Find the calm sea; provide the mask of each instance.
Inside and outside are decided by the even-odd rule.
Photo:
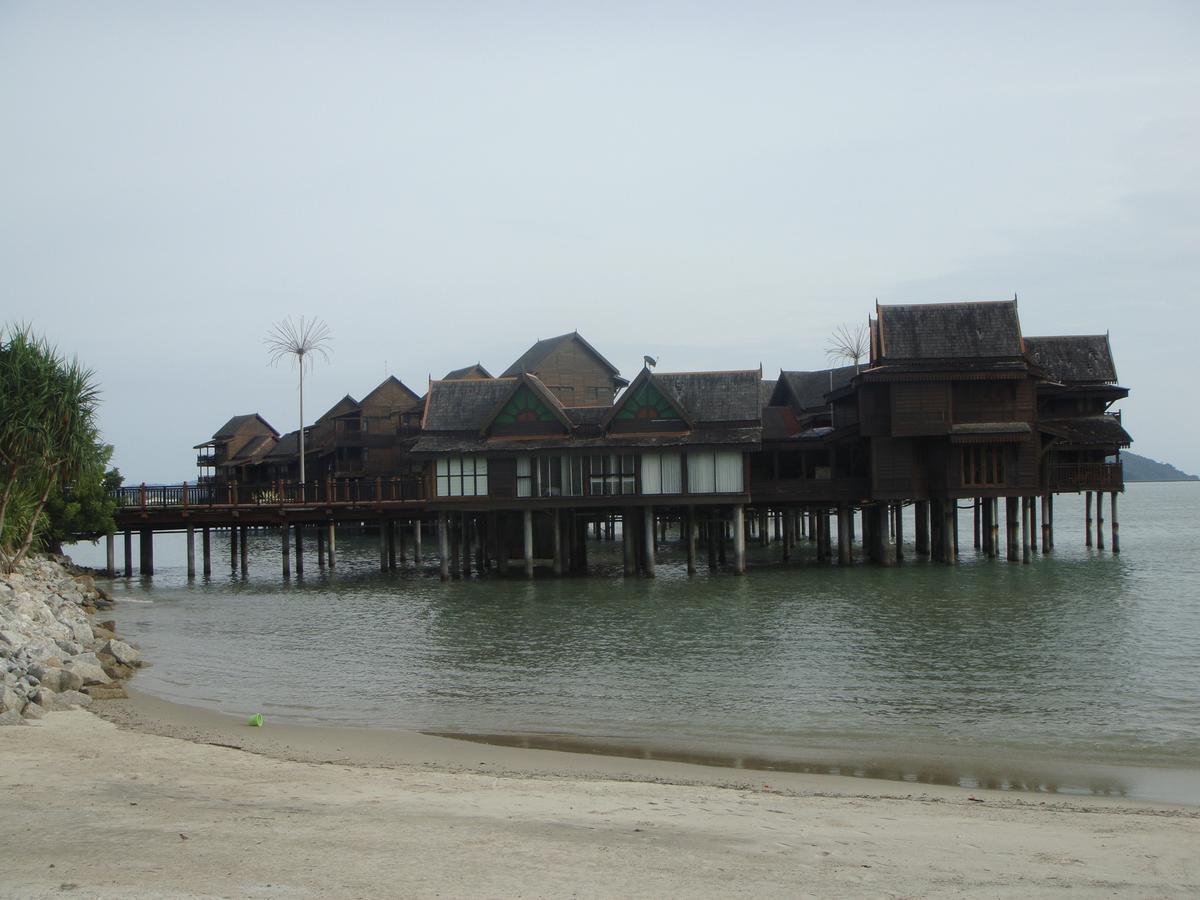
[[[277,535],[251,536],[251,572],[246,580],[230,576],[227,541],[214,541],[214,578],[186,582],[182,536],[159,537],[154,580],[116,581],[118,627],[155,663],[137,676],[138,689],[167,699],[237,714],[255,712],[298,723],[384,727],[483,736],[490,740],[793,770],[1200,803],[1200,483],[1131,485],[1120,503],[1122,554],[1084,549],[1081,496],[1056,499],[1056,551],[1027,565],[986,560],[971,549],[970,511],[962,517],[962,562],[953,568],[908,558],[899,568],[819,566],[809,545],[788,565],[778,561],[778,548],[751,548],[749,573],[687,576],[676,546],[664,548],[657,579],[620,577],[619,543],[592,543],[593,577],[561,580],[477,579],[443,584],[431,573],[379,574],[376,538],[340,538],[337,575],[318,573],[312,550],[304,579],[282,580]],[[102,564],[103,548],[83,544],[72,552],[81,564]]]

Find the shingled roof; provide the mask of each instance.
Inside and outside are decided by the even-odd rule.
[[[1039,422],[1039,428],[1058,436],[1068,445],[1091,446],[1128,447],[1132,442],[1132,438],[1117,417],[1112,415],[1100,415],[1072,418],[1048,419]]]
[[[619,376],[619,370],[601,354],[576,331],[546,339],[539,340],[502,373],[501,377],[515,376],[526,372],[536,374],[540,365],[559,347],[571,341],[577,341],[615,376]]]
[[[1083,335],[1079,336],[1051,336],[1029,337],[1024,340],[1028,355],[1035,364],[1045,370],[1054,381],[1066,384],[1095,383],[1111,384],[1118,381],[1110,343],[1107,335]]]
[[[654,372],[651,377],[654,385],[665,395],[674,399],[697,426],[704,423],[761,422],[760,371],[755,369],[740,371],[667,373]]]
[[[490,379],[494,378],[479,362],[462,368],[453,370],[447,373],[442,380],[447,381],[459,380]]]
[[[1022,339],[1016,300],[993,302],[969,302],[934,304],[877,306],[877,318],[881,357],[876,363],[962,359],[996,359],[1022,356]]]
[[[244,425],[257,420],[270,431],[273,435],[278,436],[278,432],[258,414],[235,415],[213,434],[213,441],[227,440],[237,435]]]
[[[273,447],[262,457],[264,462],[281,462],[297,458],[299,454],[299,431],[292,431],[280,437]]]
[[[778,384],[785,384],[801,410],[818,408],[826,405],[826,394],[841,389],[849,384],[858,370],[854,365],[813,371],[790,371],[782,370]],[[785,401],[777,385],[776,394],[772,396],[772,402],[781,406]]]
[[[275,445],[277,438],[273,435],[256,435],[251,438],[226,461],[226,465],[242,465],[257,462],[267,454]]]
[[[430,384],[422,426],[424,432],[478,432],[489,417],[512,390],[516,382],[516,378],[499,378],[490,380],[478,379],[455,381],[435,381]]]

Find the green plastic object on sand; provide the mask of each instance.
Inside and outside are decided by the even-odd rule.
[[[248,721],[248,726],[257,727],[262,727],[263,723],[263,718],[262,714],[253,714]]]

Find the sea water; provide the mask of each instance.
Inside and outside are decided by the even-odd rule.
[[[1027,565],[987,559],[972,548],[971,511],[960,511],[960,564],[951,567],[915,557],[909,510],[904,563],[891,569],[860,562],[848,568],[816,562],[814,546],[801,542],[790,564],[781,562],[779,545],[751,546],[744,578],[724,571],[688,576],[678,543],[662,545],[656,579],[621,577],[620,542],[589,541],[592,576],[558,579],[489,576],[441,583],[431,554],[424,572],[380,573],[377,536],[339,536],[337,573],[319,570],[310,529],[303,577],[282,578],[279,533],[251,534],[248,577],[232,573],[227,535],[213,533],[213,577],[187,581],[182,535],[156,536],[156,575],[115,581],[117,627],[154,663],[136,675],[137,689],[179,703],[300,723],[420,730],[513,744],[684,759],[721,765],[866,775],[906,781],[1128,796],[1200,804],[1200,484],[1132,484],[1120,500],[1121,554],[1084,548],[1083,497],[1066,494],[1055,499],[1055,550]],[[103,546],[81,545],[70,550],[80,564],[103,565]]]

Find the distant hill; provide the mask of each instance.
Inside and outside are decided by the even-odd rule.
[[[1159,462],[1128,451],[1122,451],[1120,458],[1123,463],[1124,477],[1126,482],[1200,481],[1200,477],[1185,473],[1170,464]]]

